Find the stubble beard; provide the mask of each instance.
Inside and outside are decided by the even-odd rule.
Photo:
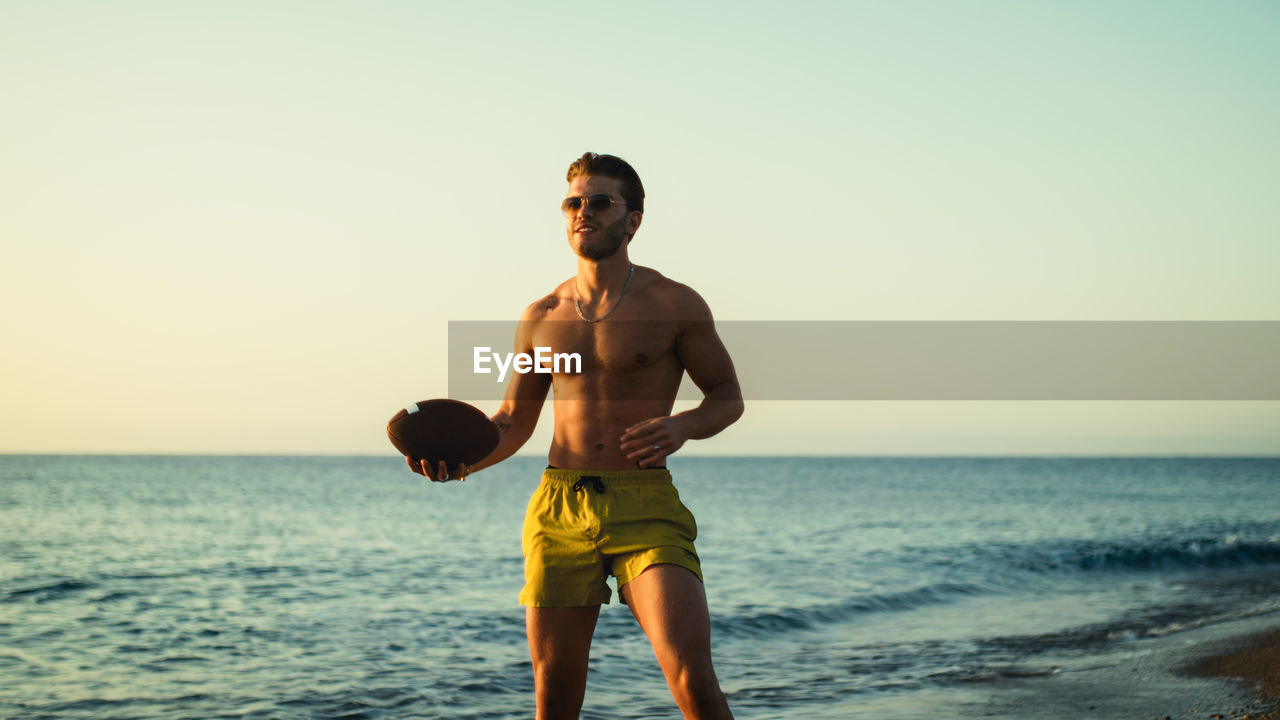
[[[583,258],[597,262],[612,257],[627,240],[626,216],[617,221],[596,231],[599,238],[582,244],[579,248],[578,253]]]

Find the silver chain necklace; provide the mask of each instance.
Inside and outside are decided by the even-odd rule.
[[[612,307],[602,316],[593,320],[588,318],[583,312],[580,302],[580,295],[577,278],[575,276],[575,309],[580,318],[587,323],[594,323],[602,321],[614,312],[620,304],[628,291],[634,272],[634,265],[630,265],[628,275],[618,299]]]

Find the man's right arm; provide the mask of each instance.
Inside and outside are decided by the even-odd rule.
[[[508,458],[520,449],[533,433],[551,383],[548,375],[539,373],[513,373],[498,411],[490,418],[499,428],[500,440],[496,449],[475,465],[447,469],[442,461],[439,468],[432,468],[425,459],[416,464],[412,458],[406,458],[410,468],[434,481],[438,478],[459,479],[466,475],[494,465]],[[515,353],[533,354],[532,331],[539,315],[540,301],[529,306],[521,316],[514,339]]]
[[[500,430],[500,441],[496,450],[468,470],[474,472],[492,466],[514,455],[528,440],[534,431],[551,384],[550,375],[539,373],[513,373],[498,411],[491,418]],[[540,300],[526,308],[520,319],[514,338],[514,353],[534,354],[532,334],[539,315]]]

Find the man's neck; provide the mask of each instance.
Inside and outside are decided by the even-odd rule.
[[[578,270],[576,280],[576,286],[582,302],[593,302],[603,297],[616,297],[621,291],[631,271],[631,264],[623,247],[613,255],[603,260],[594,261],[583,258],[578,258]]]

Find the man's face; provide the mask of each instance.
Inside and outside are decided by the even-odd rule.
[[[579,175],[570,182],[566,197],[585,197],[596,194],[606,194],[616,201],[603,211],[592,211],[584,201],[580,209],[566,216],[566,226],[569,242],[575,253],[586,259],[597,261],[613,256],[638,226],[640,213],[628,211],[620,193],[621,180],[613,178]]]

